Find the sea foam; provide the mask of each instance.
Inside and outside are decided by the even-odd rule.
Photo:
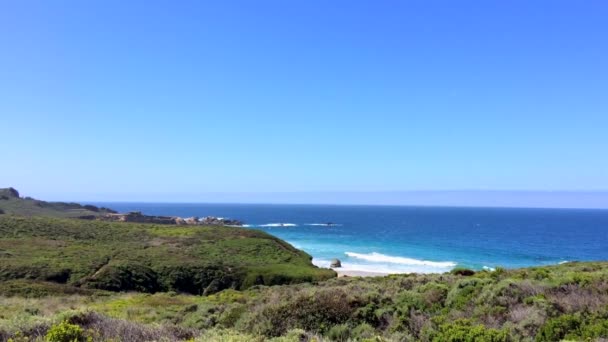
[[[397,264],[405,265],[426,266],[440,268],[456,267],[456,263],[451,261],[436,262],[434,261],[422,260],[410,258],[393,256],[386,255],[374,252],[367,254],[358,253],[350,252],[345,252],[346,255],[352,258],[375,262]]]
[[[410,265],[389,263],[371,262],[356,262],[342,261],[341,266],[343,266],[335,270],[340,271],[347,272],[351,271],[372,273],[376,274],[380,273],[389,274],[398,274],[417,273],[421,274],[438,273],[442,273],[450,271],[453,267],[435,267],[423,265]],[[314,258],[312,261],[314,265],[325,268],[329,268],[331,261],[326,259],[322,259]]]
[[[325,226],[329,227],[342,226],[342,224],[330,223],[331,224],[325,223],[311,223],[307,224],[304,225],[308,226]]]
[[[296,227],[297,225],[298,224],[290,223],[270,223],[266,224],[258,225],[258,227]]]

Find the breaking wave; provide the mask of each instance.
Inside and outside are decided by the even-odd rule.
[[[290,223],[269,223],[267,224],[257,225],[257,227],[296,227],[297,225],[298,224]]]
[[[364,254],[351,252],[345,252],[346,255],[352,258],[364,260],[374,262],[381,262],[386,263],[407,265],[424,266],[434,267],[438,268],[442,268],[455,267],[457,263],[450,261],[438,262],[432,261],[415,259],[411,258],[391,256],[378,253],[374,252],[368,254]]]
[[[332,223],[310,223],[308,224],[304,224],[307,226],[329,226],[327,227],[336,226],[342,226],[342,224]]]

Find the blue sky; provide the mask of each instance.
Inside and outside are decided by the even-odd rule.
[[[420,190],[608,190],[608,4],[604,1],[214,1],[23,1],[4,1],[0,5],[0,116],[2,160],[0,186],[14,186],[24,193],[52,199],[197,200],[199,194],[223,192],[372,192]]]

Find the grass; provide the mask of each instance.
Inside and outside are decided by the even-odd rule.
[[[228,288],[242,289],[255,285],[270,285],[322,280],[336,276],[334,272],[313,266],[309,255],[270,235],[260,231],[229,227],[190,226],[186,228],[176,226],[124,223],[33,217],[21,217],[2,215],[0,222],[0,280],[6,281],[20,279],[60,283],[83,289],[97,289],[119,291],[129,290],[142,292],[175,291],[197,294],[209,294]]]
[[[10,287],[0,282],[0,312],[11,312],[0,317],[0,336],[12,336],[18,332],[42,337],[50,327],[63,321],[76,322],[99,340],[110,339],[130,331],[145,336],[163,337],[169,340],[228,341],[384,341],[547,341],[572,340],[599,341],[608,338],[608,262],[585,262],[515,270],[484,271],[465,275],[454,273],[427,275],[400,275],[372,278],[336,278],[314,284],[308,283],[277,286],[258,286],[244,290],[226,290],[207,296],[199,296],[170,292],[150,294],[97,291],[85,293],[69,293],[65,291],[52,295],[32,296],[7,292]],[[53,287],[45,293],[50,294],[57,286],[20,279],[21,286],[33,288]]]

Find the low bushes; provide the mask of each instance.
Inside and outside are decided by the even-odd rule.
[[[63,322],[59,324],[52,326],[47,333],[45,337],[46,341],[51,342],[83,342],[87,340],[84,331],[80,326],[66,322]]]
[[[276,285],[325,280],[336,276],[335,271],[314,267],[310,256],[279,239],[260,231],[230,227],[191,226],[187,227],[164,225],[108,222],[38,217],[21,217],[0,215],[0,281],[23,279],[63,283],[72,286],[113,291],[134,291],[150,293],[161,291],[174,291],[207,295],[226,289],[244,289],[257,285]]]
[[[460,320],[453,323],[443,324],[440,326],[438,330],[430,334],[429,339],[434,342],[506,342],[510,340],[508,330],[503,330],[491,329],[479,324],[475,325],[470,320]]]
[[[253,315],[248,318],[249,322],[247,324],[253,332],[268,336],[280,336],[289,330],[296,328],[301,328],[309,331],[325,333],[334,326],[346,322],[353,315],[355,308],[351,299],[345,291],[338,289],[331,289],[312,292],[304,292],[299,294],[294,298],[288,301],[272,301],[264,305]]]
[[[608,337],[608,313],[605,312],[588,315],[579,313],[559,316],[548,320],[540,329],[536,337],[536,341],[545,341],[576,340],[594,340],[600,338],[604,338]]]

